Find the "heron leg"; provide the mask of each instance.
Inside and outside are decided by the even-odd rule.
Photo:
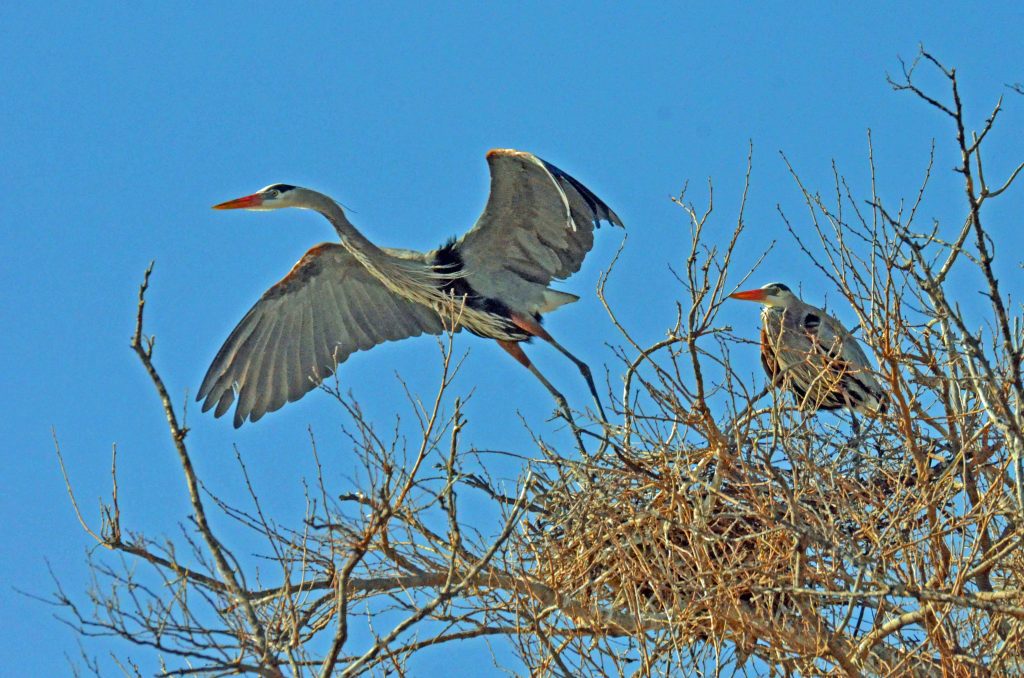
[[[507,352],[534,375],[546,388],[554,398],[573,431],[581,448],[583,447],[579,432],[566,399],[543,375],[526,355],[518,342],[497,340],[498,344]]]
[[[855,439],[859,438],[861,433],[861,429],[858,417],[854,411],[850,409],[851,419],[851,427],[853,431]]]
[[[606,423],[608,422],[593,379],[591,370],[587,364],[576,357],[549,334],[540,324],[533,320],[517,314],[512,314],[511,318],[514,324],[533,335],[545,340],[573,362],[577,367],[587,384],[602,420]]]

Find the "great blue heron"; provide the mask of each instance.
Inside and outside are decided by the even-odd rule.
[[[302,397],[336,369],[351,353],[382,343],[424,334],[441,334],[455,302],[459,328],[494,340],[541,381],[571,420],[567,401],[527,358],[519,343],[539,336],[574,362],[584,377],[603,419],[604,415],[589,368],[541,327],[541,315],[580,298],[548,287],[553,279],[562,279],[578,271],[593,242],[593,230],[603,221],[622,227],[619,217],[579,181],[530,153],[497,148],[487,153],[491,176],[490,194],[483,212],[471,230],[434,251],[422,252],[376,247],[351,224],[336,201],[316,191],[285,184],[272,184],[256,193],[216,205],[215,209],[267,210],[290,207],[315,210],[329,219],[341,243],[322,243],[309,250],[282,280],[269,289],[240,321],[214,359],[197,394],[204,412],[215,407],[214,416],[222,416],[237,398],[233,426],[252,421]]]
[[[830,410],[844,408],[870,414],[882,412],[886,406],[885,391],[876,378],[866,356],[854,337],[836,320],[817,308],[802,301],[783,283],[770,283],[760,288],[731,294],[732,298],[762,303],[761,362],[772,383],[794,392],[799,408],[813,411],[821,409]]]

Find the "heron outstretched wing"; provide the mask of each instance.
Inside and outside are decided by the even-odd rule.
[[[484,210],[474,226],[455,244],[467,270],[481,281],[473,286],[486,295],[492,294],[487,285],[500,285],[502,276],[514,275],[533,283],[548,285],[552,280],[565,278],[580,269],[584,256],[593,246],[593,231],[602,221],[621,226],[621,220],[607,205],[575,178],[532,154],[508,149],[495,149],[486,154],[491,176],[490,194]]]
[[[225,413],[238,397],[233,426],[238,427],[248,418],[255,422],[266,414],[302,397],[328,376],[352,353],[385,342],[424,334],[440,334],[445,330],[437,311],[406,300],[387,289],[340,244],[324,243],[311,248],[284,278],[268,290],[237,325],[211,364],[197,395],[204,412],[214,407],[217,418]]]

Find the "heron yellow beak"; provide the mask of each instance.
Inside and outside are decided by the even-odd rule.
[[[223,210],[230,209],[244,209],[258,207],[263,204],[263,194],[257,193],[221,203],[213,206],[213,209]]]
[[[752,289],[754,290],[741,291],[730,295],[730,298],[749,301],[762,302],[767,298],[767,293],[762,289]]]

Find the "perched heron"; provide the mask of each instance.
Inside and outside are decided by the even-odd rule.
[[[884,389],[875,376],[865,354],[853,336],[836,320],[817,308],[802,301],[783,283],[770,283],[758,289],[733,293],[731,298],[762,303],[761,361],[765,371],[774,384],[793,392],[800,408],[813,411],[845,408],[862,413],[872,414],[883,412],[887,404]]]
[[[574,362],[586,381],[600,413],[605,418],[590,369],[541,327],[541,315],[578,300],[578,296],[547,287],[554,279],[563,279],[579,270],[601,221],[622,227],[621,219],[602,201],[569,174],[531,154],[509,149],[495,149],[486,154],[491,174],[490,194],[483,212],[471,230],[435,250],[424,252],[377,247],[352,225],[337,202],[320,192],[285,184],[272,184],[256,193],[216,205],[215,209],[267,210],[291,207],[317,211],[331,222],[341,243],[322,243],[309,250],[282,280],[270,288],[236,326],[214,359],[197,394],[204,412],[212,408],[216,417],[223,415],[237,399],[233,425],[256,420],[299,398],[323,381],[352,353],[388,341],[445,332],[445,320],[457,316],[458,328],[493,339],[541,381],[571,421],[567,401],[528,359],[520,344],[538,336]]]

